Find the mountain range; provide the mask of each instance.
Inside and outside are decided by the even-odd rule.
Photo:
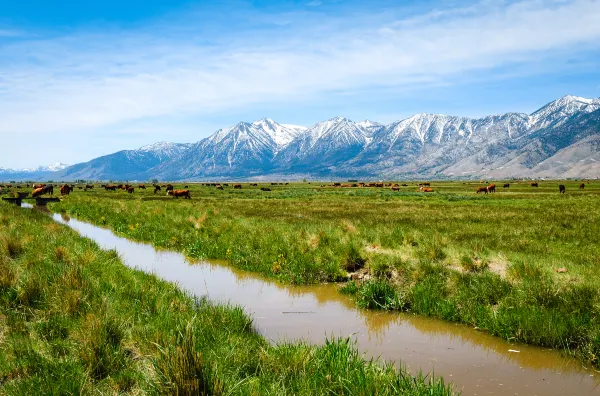
[[[546,105],[531,114],[511,113],[475,118],[423,113],[386,125],[371,121],[355,122],[343,117],[335,117],[307,128],[264,119],[251,123],[241,122],[229,128],[221,129],[199,142],[188,144],[162,142],[132,150],[125,150],[53,171],[29,171],[24,178],[38,180],[42,178],[58,180],[92,179],[97,180],[191,180],[242,179],[361,178],[385,179],[420,178],[508,178],[514,177],[577,178],[600,178],[600,98],[590,99],[574,96],[565,96]],[[12,171],[0,169],[0,179],[9,179]]]

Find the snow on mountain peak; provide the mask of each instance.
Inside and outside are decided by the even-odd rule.
[[[288,144],[302,132],[307,128],[291,125],[282,125],[268,118],[253,122],[252,126],[265,132],[270,136],[277,145],[277,149],[284,147]]]
[[[567,95],[549,103],[531,114],[531,124],[539,128],[544,128],[557,122],[560,124],[565,122],[568,117],[578,112],[590,113],[600,108],[600,98],[590,99],[571,95]]]
[[[173,148],[177,144],[170,142],[162,141],[160,142],[159,142],[143,146],[138,149],[138,151],[150,152],[154,152],[166,150]]]

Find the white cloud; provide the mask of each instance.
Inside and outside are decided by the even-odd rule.
[[[459,9],[436,11],[410,19],[340,30],[338,24],[311,26],[309,17],[304,25],[291,32],[258,31],[225,38],[219,42],[204,42],[192,25],[183,34],[175,29],[155,32],[149,27],[135,31],[115,31],[104,33],[77,33],[63,37],[15,42],[0,47],[0,133],[74,131],[81,132],[151,117],[185,114],[208,114],[251,106],[256,103],[307,102],[333,91],[351,92],[372,86],[409,87],[417,85],[446,83],[457,75],[515,64],[538,64],[542,58],[559,66],[561,55],[598,48],[600,38],[600,1],[547,1],[529,0],[508,5],[486,2]],[[342,22],[353,26],[352,19]]]

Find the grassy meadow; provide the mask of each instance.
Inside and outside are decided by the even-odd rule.
[[[527,182],[513,182],[504,190],[502,181],[494,181],[498,187],[495,194],[475,194],[477,182],[432,182],[433,193],[419,193],[416,182],[408,182],[397,191],[386,188],[343,188],[317,182],[251,186],[244,183],[241,189],[234,189],[231,184],[223,189],[188,183],[193,199],[185,200],[138,189],[133,193],[78,190],[51,208],[114,230],[131,239],[148,242],[158,247],[180,251],[195,259],[227,259],[232,265],[290,283],[344,282],[341,291],[355,296],[358,307],[403,310],[469,324],[509,340],[565,350],[599,366],[600,345],[600,182],[591,181],[582,192],[577,181],[541,181],[536,189]],[[566,184],[566,195],[559,194],[558,184]],[[259,187],[268,187],[273,191],[261,191]]]
[[[173,285],[123,265],[115,251],[102,251],[93,241],[83,238],[66,226],[59,225],[43,213],[0,203],[0,394],[15,395],[46,394],[172,394],[186,395],[285,394],[305,395],[324,394],[369,395],[375,394],[450,395],[452,390],[440,380],[431,381],[426,376],[415,377],[375,361],[365,361],[349,341],[342,339],[329,340],[322,348],[300,343],[271,345],[253,329],[252,321],[240,307],[218,305],[185,294]]]

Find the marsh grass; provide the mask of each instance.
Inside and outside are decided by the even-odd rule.
[[[216,305],[204,298],[193,298],[172,285],[153,276],[127,268],[120,261],[115,251],[101,251],[91,240],[80,237],[66,226],[48,227],[53,221],[42,213],[0,203],[0,217],[7,220],[0,226],[2,241],[20,241],[0,244],[0,393],[12,395],[49,394],[155,394],[204,395],[291,394],[303,395],[324,394],[365,394],[450,395],[453,391],[441,379],[420,375],[415,377],[382,362],[367,361],[358,353],[355,345],[347,339],[331,339],[322,347],[301,343],[271,345],[254,330],[251,319],[240,306]],[[285,271],[289,264],[286,260],[283,265]]]
[[[390,304],[380,299],[384,289],[380,284],[349,285],[341,289],[357,297],[363,287],[360,305],[381,309],[407,309],[416,313],[467,323],[507,339],[568,350],[598,365],[600,324],[600,243],[600,183],[590,183],[582,193],[572,181],[546,181],[534,190],[526,183],[511,182],[511,188],[486,196],[477,196],[474,190],[480,183],[460,182],[433,182],[434,194],[415,193],[415,184],[410,182],[397,193],[387,189],[322,187],[305,183],[271,186],[272,192],[260,192],[261,184],[253,188],[244,183],[242,190],[225,189],[221,191],[191,183],[193,200],[173,200],[146,192],[133,195],[96,191],[85,194],[73,194],[54,207],[71,215],[114,230],[121,235],[159,247],[177,250],[197,259],[227,259],[233,266],[260,273],[286,283],[307,284],[348,280],[348,272],[367,271],[379,282],[389,282],[402,304]],[[565,184],[570,192],[565,196],[558,194],[558,184]],[[559,274],[554,270],[559,267],[568,267],[568,273]]]

